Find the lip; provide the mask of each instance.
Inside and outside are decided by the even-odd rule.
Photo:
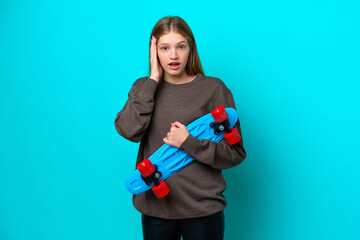
[[[172,62],[169,64],[170,69],[175,70],[176,70],[180,67],[180,63],[178,62]],[[173,63],[178,63],[178,65],[172,66],[170,64]]]

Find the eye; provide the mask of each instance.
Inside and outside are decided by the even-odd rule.
[[[160,49],[165,50],[167,49],[167,47],[163,47]]]
[[[183,49],[185,49],[185,47],[186,46],[182,45],[178,48]]]

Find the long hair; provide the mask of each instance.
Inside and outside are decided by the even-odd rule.
[[[152,31],[150,36],[149,53],[149,76],[151,73],[150,48],[151,46],[151,36],[154,35],[158,40],[162,36],[172,31],[181,34],[188,42],[190,47],[190,51],[187,64],[185,68],[187,75],[194,75],[198,73],[205,75],[201,64],[198,52],[193,34],[190,28],[186,22],[181,18],[177,16],[171,17],[170,15],[159,20],[155,25]]]

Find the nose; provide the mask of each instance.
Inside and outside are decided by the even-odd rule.
[[[176,50],[177,49],[172,49],[170,56],[171,59],[177,59],[178,58],[178,54]]]

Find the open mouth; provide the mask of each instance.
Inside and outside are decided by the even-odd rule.
[[[170,63],[169,65],[171,69],[175,69],[179,68],[180,63],[176,62],[172,62],[174,63]]]

